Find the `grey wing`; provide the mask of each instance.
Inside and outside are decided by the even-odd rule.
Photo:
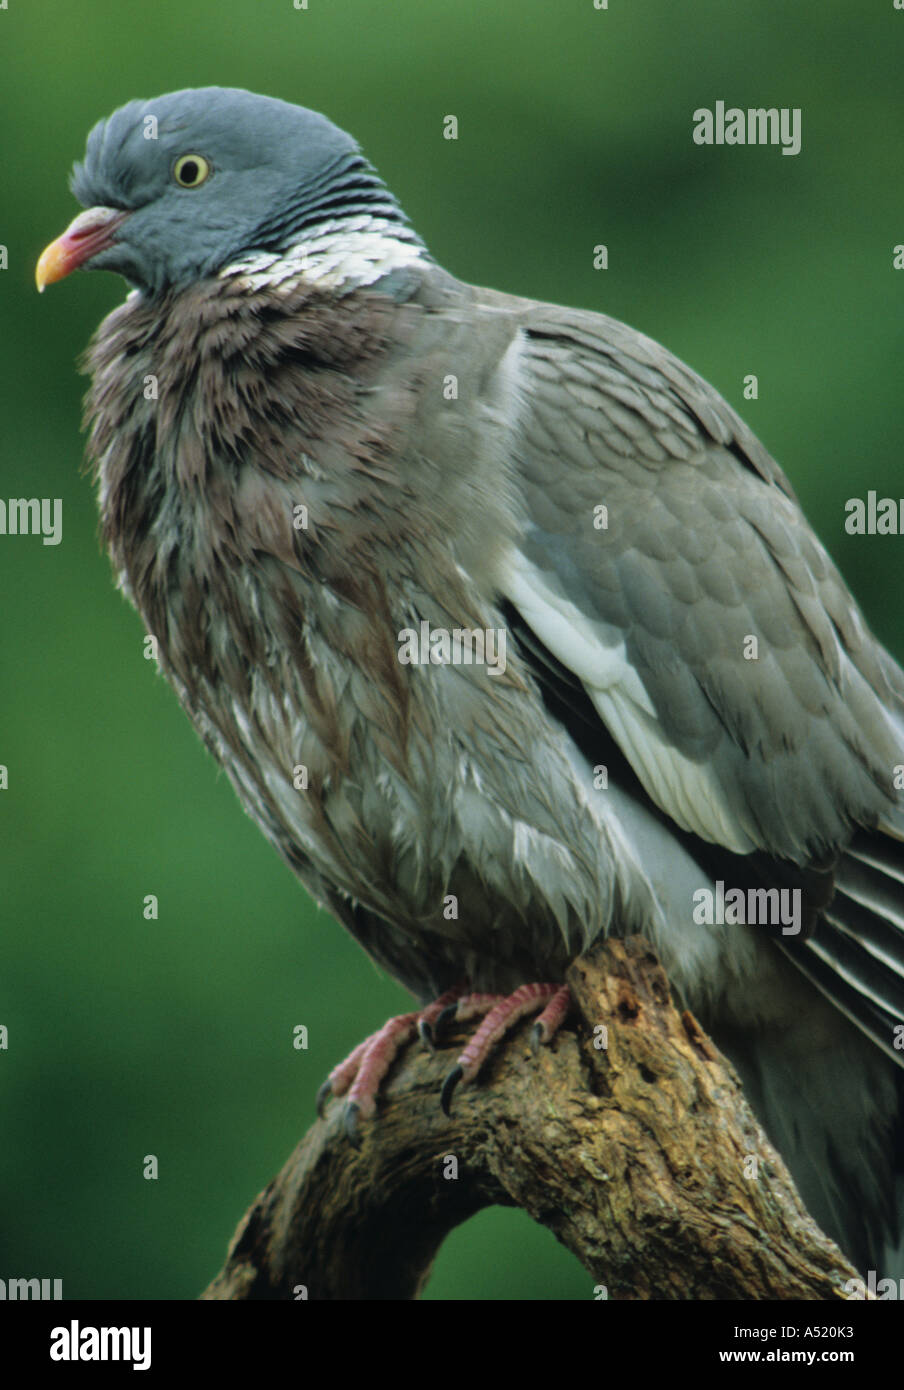
[[[523,509],[521,538],[507,558],[506,596],[550,653],[577,677],[650,799],[683,830],[740,855],[759,851],[799,866],[839,862],[835,903],[813,940],[789,948],[810,977],[887,1050],[894,1022],[904,1017],[904,823],[896,770],[904,760],[904,674],[870,633],[840,575],[806,520],[783,473],[732,409],[704,381],[650,339],[603,316],[536,305],[522,313],[517,382],[522,414],[515,468]]]

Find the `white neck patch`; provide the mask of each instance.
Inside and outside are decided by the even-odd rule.
[[[413,235],[388,219],[362,216],[344,219],[331,219],[311,229],[305,240],[282,253],[254,252],[224,268],[218,278],[239,277],[241,287],[255,290],[268,287],[290,289],[299,279],[321,287],[345,292],[374,283],[391,272],[413,265],[425,256],[425,247],[408,238]]]

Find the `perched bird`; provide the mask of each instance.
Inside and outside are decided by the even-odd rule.
[[[471,287],[437,265],[354,140],[316,112],[239,90],[209,88],[131,102],[94,127],[71,185],[84,210],[39,259],[39,289],[79,267],[119,272],[134,291],[100,326],[89,353],[89,453],[98,483],[102,530],[121,587],[157,639],[162,670],[248,811],[308,889],[426,1009],[390,1022],[331,1075],[353,1115],[372,1114],[382,1074],[418,1024],[426,1036],[444,1008],[484,1019],[444,1088],[469,1079],[513,1018],[541,1008],[540,1038],[550,1037],[568,1009],[565,967],[600,934],[643,932],[655,943],[675,990],[728,1052],[813,1214],[861,1265],[879,1265],[896,1234],[904,983],[904,809],[896,783],[904,763],[904,674],[874,638],[777,464],[718,393],[659,345],[613,319]]]

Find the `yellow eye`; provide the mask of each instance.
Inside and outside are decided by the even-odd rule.
[[[174,178],[179,185],[185,188],[195,188],[204,183],[211,173],[210,163],[202,155],[192,153],[183,155],[176,160],[173,169]]]

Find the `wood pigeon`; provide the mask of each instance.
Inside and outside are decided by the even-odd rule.
[[[564,970],[599,934],[643,932],[655,943],[677,996],[704,1021],[731,1058],[813,1214],[857,1262],[884,1270],[897,1234],[904,995],[904,674],[873,636],[779,467],[718,392],[654,341],[611,318],[468,286],[438,266],[354,140],[317,112],[239,90],[208,88],[130,102],[93,127],[71,188],[85,209],[39,259],[39,289],[79,267],[118,271],[134,289],[99,328],[88,356],[87,425],[105,540],[121,587],[158,643],[161,667],[249,813],[309,890],[424,1007],[388,1024],[332,1073],[329,1089],[367,1116],[392,1057],[418,1026],[426,1039],[447,1013],[485,1018],[444,1088],[470,1077],[514,1018],[542,1009],[537,1038],[548,1040],[568,1010]]]

